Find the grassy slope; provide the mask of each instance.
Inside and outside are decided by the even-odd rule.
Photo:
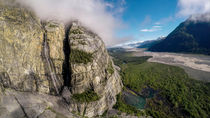
[[[153,98],[148,100],[147,101],[146,110],[148,114],[154,117],[192,117],[196,118],[200,117],[205,118],[210,116],[210,84],[203,83],[189,78],[187,74],[184,71],[184,70],[178,67],[163,64],[155,63],[151,63],[143,61],[149,57],[142,57],[144,58],[139,57],[139,63],[137,57],[132,57],[127,54],[123,56],[123,52],[120,52],[120,55],[115,53],[110,54],[115,57],[118,64],[122,68],[121,73],[123,78],[123,82],[125,86],[139,92],[146,87],[150,87],[160,92]],[[120,63],[122,62],[126,62],[126,60],[135,60],[133,61],[127,61],[127,63]],[[123,108],[128,108],[127,106]]]

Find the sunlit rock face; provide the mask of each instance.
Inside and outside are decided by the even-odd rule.
[[[30,12],[25,9],[13,6],[5,6],[1,5],[0,24],[0,38],[0,74],[3,82],[5,80],[10,81],[10,85],[6,86],[22,91],[36,91],[46,93],[56,93],[51,90],[60,90],[62,85],[62,65],[64,58],[63,50],[64,28],[62,25],[55,25],[50,22],[43,24],[41,22],[34,14]],[[51,77],[53,74],[56,76],[57,82],[54,84],[58,84],[56,89],[52,84]],[[47,45],[44,45],[46,41]],[[49,59],[46,58],[49,57]]]
[[[115,104],[116,100],[115,96],[121,91],[122,85],[119,74],[116,70],[112,60],[111,59],[108,54],[104,44],[100,37],[95,34],[87,29],[77,22],[73,22],[69,31],[70,58],[69,62],[70,62],[71,79],[70,84],[70,90],[72,94],[81,94],[88,90],[94,91],[99,97],[98,101],[89,102],[91,103],[83,102],[83,103],[75,101],[74,99],[70,99],[70,109],[74,111],[78,111],[86,116],[93,116],[96,114],[102,115],[105,110],[112,107]],[[78,57],[78,52],[80,54]]]
[[[22,97],[11,99],[14,102],[22,101],[22,98],[29,102],[33,103],[32,99],[29,99],[32,93],[40,94],[44,94],[49,97],[43,98],[38,98],[40,103],[46,104],[47,99],[50,99],[50,95],[55,95],[59,97],[55,99],[62,99],[61,102],[66,106],[59,106],[70,112],[77,112],[81,115],[90,117],[98,115],[102,115],[104,111],[112,107],[116,101],[116,95],[122,90],[122,83],[119,75],[111,59],[108,54],[104,44],[100,37],[94,33],[77,21],[71,22],[67,25],[65,25],[56,21],[42,21],[32,12],[24,8],[22,8],[17,5],[5,4],[0,0],[0,101],[0,108],[6,110],[6,114],[0,115],[4,116],[13,117],[12,110],[7,108],[16,107],[5,105],[4,101],[9,97],[20,92],[26,92],[30,93],[27,97]],[[92,93],[98,99],[90,100],[86,100],[82,101],[77,99],[76,95],[79,96],[88,91],[92,91],[86,94]],[[43,109],[43,114],[49,106],[47,104]],[[51,113],[48,109],[47,113],[51,114],[52,116],[56,116],[55,113]],[[21,110],[20,107],[17,107],[21,113],[26,112]],[[17,103],[24,106],[25,103]],[[59,104],[55,104],[56,108],[57,108]],[[53,108],[53,104],[49,107]],[[19,116],[22,117],[23,113]],[[35,111],[35,116],[37,115]]]

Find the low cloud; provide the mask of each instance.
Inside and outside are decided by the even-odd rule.
[[[130,43],[130,41],[133,41],[137,39],[130,35],[128,36],[126,36],[119,38],[121,42],[122,43],[117,42],[119,43],[115,43],[117,44],[109,47],[115,47],[122,46],[126,44]]]
[[[178,5],[178,6],[180,9],[180,10],[177,15],[179,16],[183,16],[187,17],[191,16],[190,19],[193,20],[209,21],[210,21],[210,0],[179,0]]]
[[[124,10],[122,6],[126,4],[125,0],[120,0],[122,4],[122,5],[117,6],[117,9],[112,3],[108,3],[102,0],[17,0],[18,2],[27,7],[28,7],[34,11],[37,15],[39,17],[43,20],[48,20],[48,19],[61,21],[62,22],[67,23],[73,20],[79,20],[82,24],[86,26],[98,34],[104,41],[108,46],[117,43],[115,36],[115,31],[122,25],[120,19],[115,17],[116,13],[119,14],[123,12]]]

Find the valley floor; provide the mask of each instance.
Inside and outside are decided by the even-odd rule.
[[[124,86],[123,91],[117,97],[117,102],[114,107],[116,109],[122,112],[129,114],[133,114],[136,116],[151,116],[155,118],[177,118],[181,117],[198,118],[208,118],[210,115],[210,92],[209,73],[209,57],[201,55],[176,54],[166,53],[160,53],[144,52],[144,50],[139,50],[133,49],[127,50],[120,48],[110,49],[109,52],[113,59],[116,65],[120,67],[120,72]],[[189,76],[197,76],[197,79],[206,81],[198,81]],[[144,103],[146,98],[146,104]],[[206,80],[204,79],[206,76]]]
[[[139,49],[133,48],[135,49],[127,49],[127,51],[132,51],[134,56],[151,56],[153,57],[148,60],[150,62],[155,62],[172,65],[178,66],[182,68],[187,72],[190,77],[195,79],[204,81],[206,82],[210,82],[210,56],[203,55],[189,54],[184,54],[170,53],[166,53],[160,52],[162,53],[156,52],[150,52],[146,51],[143,49]]]

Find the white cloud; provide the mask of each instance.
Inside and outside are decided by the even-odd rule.
[[[198,20],[210,20],[209,18],[210,16],[210,0],[179,0],[178,5],[178,6],[180,9],[179,13],[178,11],[178,16],[186,16],[188,17],[192,15],[201,14],[207,14],[200,19],[197,19],[198,17],[195,19]],[[194,18],[193,20],[195,20]]]
[[[154,30],[152,29],[143,29],[139,31],[143,32],[154,32]]]
[[[116,39],[115,34],[114,34],[116,30],[117,29],[122,25],[120,19],[116,18],[114,14],[118,13],[122,13],[124,11],[122,5],[118,8],[111,3],[108,3],[103,0],[16,0],[19,2],[23,5],[31,8],[42,20],[51,19],[61,21],[65,23],[67,23],[72,20],[78,19],[82,24],[88,27],[99,35],[103,39],[107,46],[108,45],[112,45],[117,42]],[[120,9],[120,10],[116,12],[112,10],[107,10],[112,8],[117,10]],[[121,4],[126,4],[125,0],[121,0]]]
[[[161,23],[160,22],[156,22],[155,25],[160,25]]]
[[[149,29],[142,29],[139,31],[144,32],[154,32],[162,30],[162,26],[156,25],[151,28]]]
[[[105,3],[106,7],[113,8],[114,8],[114,5],[111,3],[107,3],[109,2]]]
[[[153,32],[161,30],[162,29],[143,29],[139,31],[143,32]]]
[[[156,25],[154,26],[152,27],[154,28],[161,28],[163,26]]]

